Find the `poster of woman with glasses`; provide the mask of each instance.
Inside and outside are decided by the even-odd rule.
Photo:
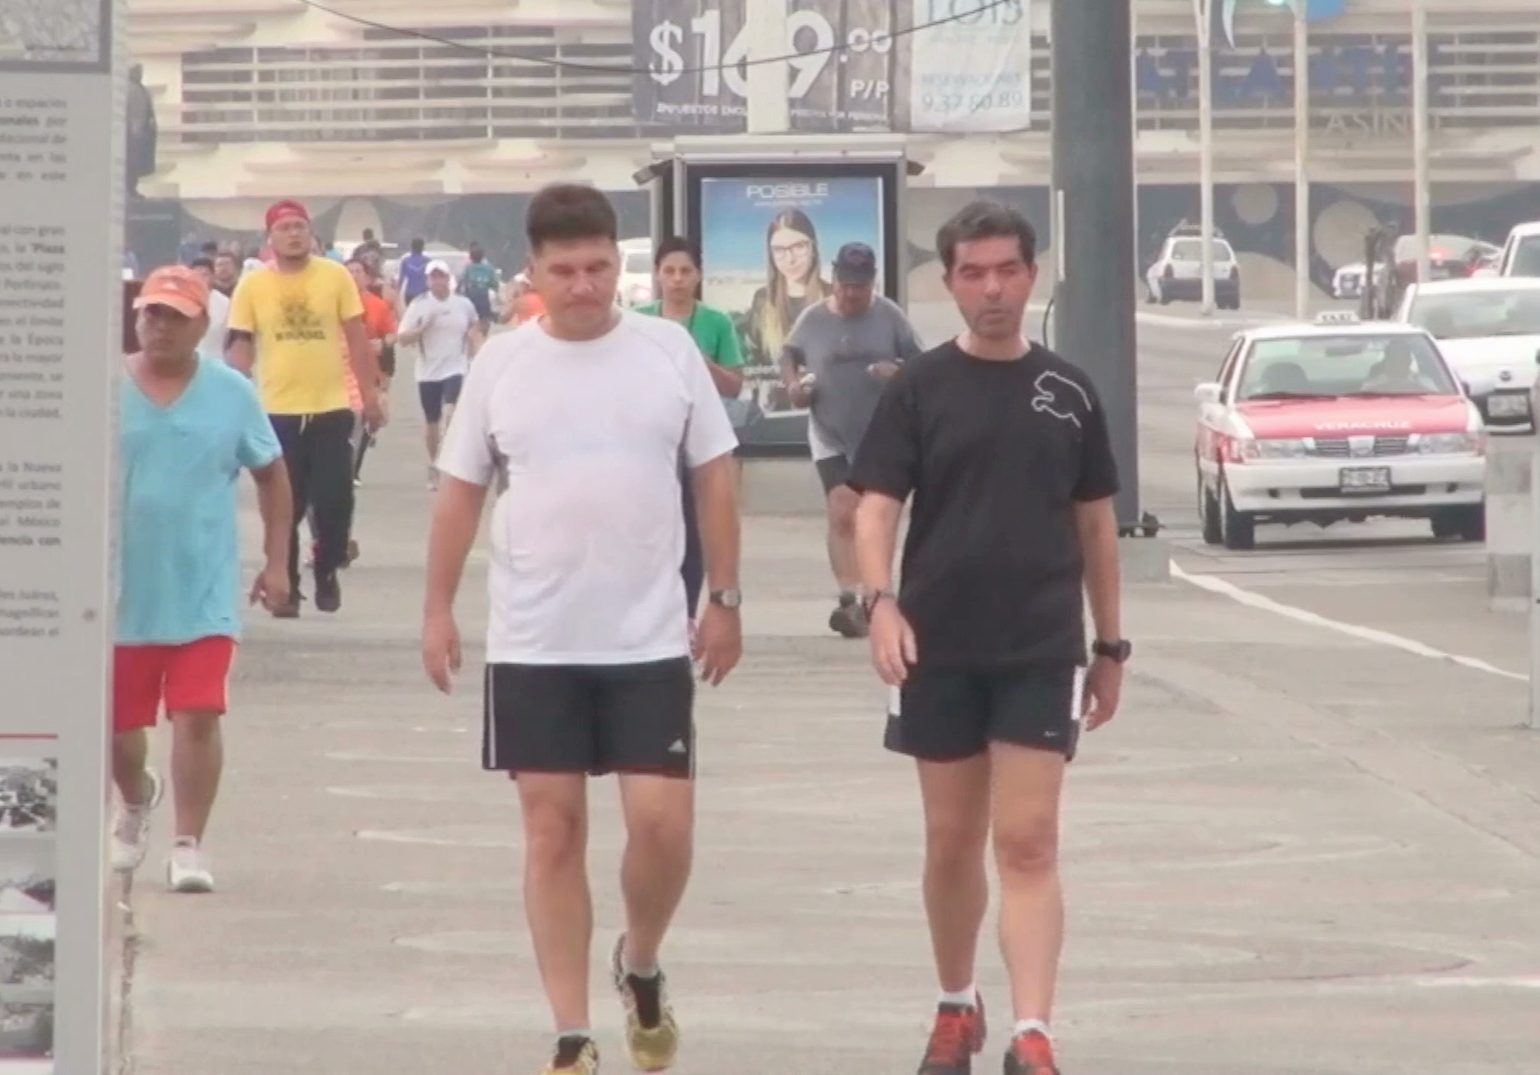
[[[781,346],[801,311],[829,295],[829,262],[842,244],[855,241],[868,244],[876,252],[879,266],[884,264],[883,178],[875,176],[799,178],[704,177],[700,189],[700,218],[703,262],[702,301],[730,313],[743,338],[748,387],[766,416],[798,413],[786,399],[777,370]],[[877,292],[884,292],[884,282],[879,274]]]

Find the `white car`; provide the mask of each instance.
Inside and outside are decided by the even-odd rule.
[[[1489,432],[1528,432],[1534,429],[1529,393],[1540,363],[1540,278],[1498,277],[1442,281],[1408,287],[1397,312],[1395,320],[1420,327],[1436,339],[1443,355],[1482,412]]]
[[[1203,247],[1201,237],[1182,233],[1167,238],[1158,257],[1146,272],[1147,298],[1150,303],[1167,304],[1175,300],[1202,301]],[[1219,308],[1239,309],[1241,301],[1241,285],[1239,269],[1233,248],[1223,237],[1211,239],[1215,301]]]
[[[1511,230],[1498,260],[1498,275],[1505,277],[1540,277],[1540,221],[1519,224]]]
[[[1377,516],[1427,518],[1437,537],[1481,540],[1484,536],[1485,443],[1481,416],[1446,364],[1432,338],[1414,326],[1387,322],[1361,323],[1349,315],[1328,314],[1315,323],[1277,324],[1237,333],[1214,381],[1198,385],[1195,455],[1198,508],[1205,542],[1233,549],[1252,549],[1258,523],[1327,525]]]
[[[654,301],[654,282],[653,245],[651,239],[641,238],[620,241],[621,268],[617,300],[623,307],[636,307]]]
[[[1355,300],[1361,298],[1367,285],[1367,266],[1362,260],[1339,267],[1334,274],[1333,283],[1333,294],[1335,298],[1345,300]],[[1383,290],[1386,274],[1384,265],[1377,266],[1376,274]]]

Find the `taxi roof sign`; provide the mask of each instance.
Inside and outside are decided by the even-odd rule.
[[[1315,324],[1322,325],[1361,324],[1360,318],[1355,311],[1347,310],[1330,310],[1319,313],[1315,320]]]

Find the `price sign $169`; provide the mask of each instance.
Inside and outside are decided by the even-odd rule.
[[[745,25],[724,49],[722,38],[722,18],[720,10],[709,10],[690,20],[689,33],[700,39],[702,95],[708,97],[719,95],[724,80],[729,91],[742,99],[748,96],[747,77],[743,65],[748,56],[749,25]],[[789,14],[787,36],[797,54],[787,61],[793,73],[787,96],[794,100],[804,96],[838,54],[834,50],[837,43],[834,30],[828,18],[818,11],[800,10]],[[649,33],[649,43],[655,56],[649,66],[651,80],[666,87],[679,79],[687,66],[681,51],[687,32],[679,23],[669,20],[656,24]],[[850,29],[843,46],[850,52],[889,53],[894,41],[887,30]],[[809,31],[809,47],[804,52],[802,46],[803,31]]]

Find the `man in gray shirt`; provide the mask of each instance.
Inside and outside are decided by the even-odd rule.
[[[859,497],[847,484],[851,464],[886,384],[903,362],[919,355],[924,349],[902,308],[874,291],[878,265],[874,251],[864,243],[849,243],[841,247],[832,264],[833,292],[828,298],[803,310],[786,341],[780,360],[782,377],[793,405],[810,408],[809,440],[815,465],[827,497],[829,558],[840,592],[839,603],[828,621],[831,629],[848,638],[866,637],[867,619],[858,596],[859,577],[854,555],[854,519]]]

